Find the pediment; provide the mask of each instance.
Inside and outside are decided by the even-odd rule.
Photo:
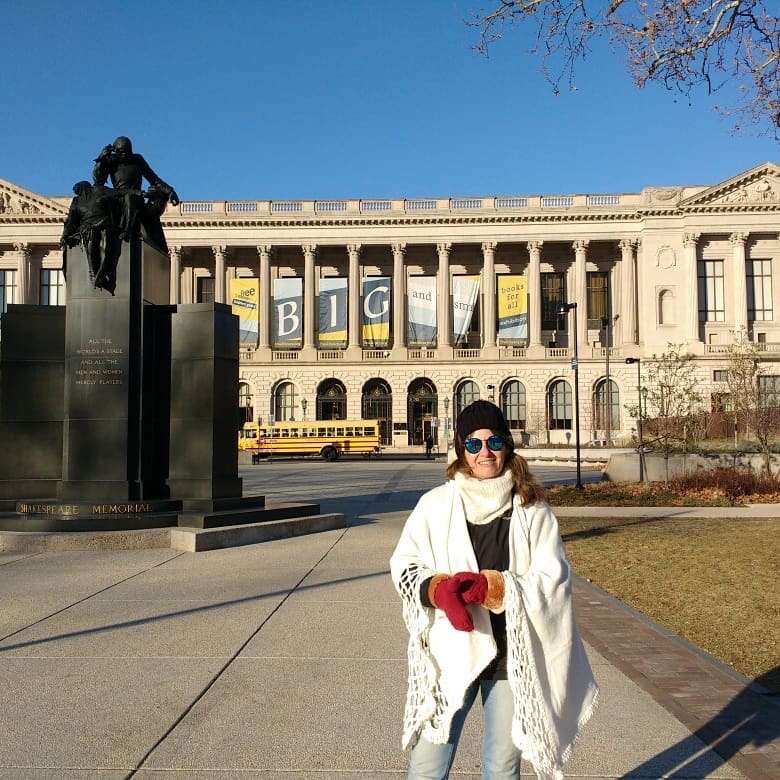
[[[68,212],[68,208],[50,199],[27,190],[0,178],[0,218],[5,217],[65,216]]]
[[[706,189],[680,202],[680,207],[687,207],[721,205],[725,206],[742,205],[780,205],[780,166],[771,162],[766,162],[715,186]]]

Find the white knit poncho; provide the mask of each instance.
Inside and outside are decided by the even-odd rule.
[[[562,769],[581,730],[594,711],[599,692],[575,624],[571,596],[571,577],[554,514],[546,502],[525,508],[515,496],[509,536],[510,568],[504,573],[507,635],[507,671],[514,701],[512,740],[534,767],[538,778],[563,779]],[[455,631],[442,611],[421,606],[419,589],[423,581],[434,574],[479,570],[469,538],[463,506],[454,481],[425,493],[408,519],[391,560],[391,575],[402,600],[403,615],[409,634],[408,654],[409,676],[402,739],[404,749],[422,736],[433,744],[448,741],[452,717],[462,705],[466,690],[497,653],[487,609],[469,605],[475,628],[472,632]]]

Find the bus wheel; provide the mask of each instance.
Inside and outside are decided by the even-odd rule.
[[[332,462],[336,460],[338,456],[337,450],[333,446],[328,446],[323,448],[321,452],[321,456],[327,461]]]

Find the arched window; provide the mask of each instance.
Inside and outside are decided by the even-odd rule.
[[[524,386],[517,380],[508,380],[502,387],[500,397],[500,401],[501,409],[509,424],[510,429],[525,429],[526,425],[526,395]]]
[[[658,321],[660,325],[667,325],[674,324],[674,296],[671,290],[665,289],[660,292],[658,298]]]
[[[379,421],[381,444],[392,445],[392,395],[391,388],[385,380],[376,378],[365,383],[362,392],[362,419],[374,419]]]
[[[346,419],[347,415],[347,396],[345,387],[342,382],[336,379],[327,379],[320,383],[317,389],[317,420],[339,420]]]
[[[556,380],[548,387],[548,421],[550,430],[571,430],[573,414],[572,392],[570,384],[565,380]]]
[[[454,417],[456,418],[464,408],[473,402],[479,399],[480,395],[478,386],[473,380],[465,380],[457,386],[455,393],[455,406]]]
[[[607,431],[608,426],[611,431],[620,430],[620,404],[618,387],[614,380],[609,379],[609,385],[605,378],[598,381],[595,387],[593,397],[594,429]]]
[[[239,407],[248,407],[252,406],[252,398],[251,389],[248,383],[244,382],[239,382]]]
[[[407,419],[408,443],[412,445],[422,445],[429,434],[436,438],[437,432],[433,422],[438,416],[438,398],[436,386],[428,378],[419,378],[410,383],[407,393]]]
[[[297,403],[295,387],[290,381],[285,381],[278,384],[274,391],[274,412],[276,421],[294,421]]]

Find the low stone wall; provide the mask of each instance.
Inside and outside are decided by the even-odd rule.
[[[726,453],[718,455],[676,455],[670,456],[668,474],[671,479],[699,469],[712,469],[720,466],[729,467],[734,466],[751,468],[756,471],[762,470],[764,466],[763,456],[756,454],[748,454],[736,457]],[[639,456],[637,452],[612,454],[604,471],[604,478],[614,482],[629,481],[639,480]],[[666,466],[663,456],[655,454],[645,454],[646,477],[648,481],[666,480]],[[774,474],[780,469],[780,456],[774,454],[771,458],[771,466]]]

